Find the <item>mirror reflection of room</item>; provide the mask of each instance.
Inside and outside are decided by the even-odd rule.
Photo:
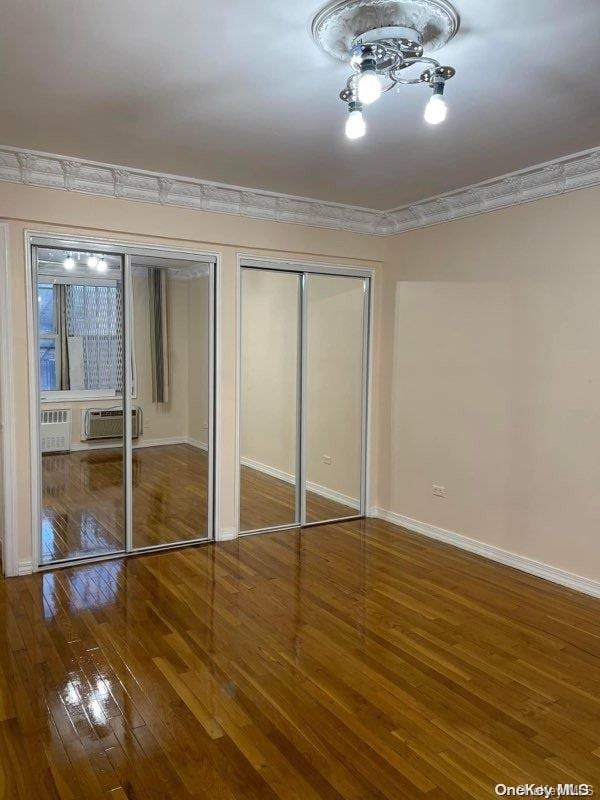
[[[116,255],[35,247],[37,271],[37,301],[40,408],[41,478],[41,562],[115,552],[124,548],[123,417],[124,355],[122,257]]]
[[[360,514],[362,459],[363,350],[364,279],[352,277],[310,274],[306,278],[307,328],[306,382],[305,416],[306,422],[306,522],[317,522]]]
[[[241,398],[240,421],[241,451],[240,482],[240,531],[246,531],[298,523],[296,504],[297,465],[297,406],[299,342],[299,308],[300,276],[292,273],[246,268],[242,270],[241,299]]]
[[[312,523],[360,515],[361,505],[364,367],[364,323],[365,281],[361,278],[292,272],[247,267],[242,269],[241,296],[240,509],[240,530],[244,532],[305,522]],[[297,495],[299,480],[298,417],[301,412],[304,421],[305,519],[301,519],[301,500]],[[304,340],[305,395],[301,410],[299,379],[299,361],[301,357],[301,336]],[[303,282],[304,324],[298,319]]]
[[[205,264],[173,259],[135,256],[132,260],[133,334],[132,340],[136,372],[136,397],[132,402],[143,409],[143,430],[133,443],[133,548],[140,548],[199,539],[208,536],[209,357],[209,266]]]
[[[209,359],[209,265],[168,258],[132,256],[128,290],[123,293],[122,256],[41,248],[35,251],[37,268],[42,505],[41,563],[124,551],[125,545],[124,432],[124,374],[123,297],[128,297],[131,329],[132,549],[203,539],[208,533]]]

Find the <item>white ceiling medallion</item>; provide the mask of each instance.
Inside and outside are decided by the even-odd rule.
[[[443,97],[445,85],[456,73],[453,67],[444,65],[426,53],[442,48],[456,33],[459,27],[459,17],[454,8],[445,0],[335,0],[320,11],[313,20],[312,29],[313,38],[320,47],[335,58],[349,62],[352,72],[339,96],[347,105],[346,136],[351,139],[361,138],[366,133],[366,125],[363,115],[363,106],[375,102],[382,94],[402,85],[426,84],[433,90],[423,116],[428,123],[437,124],[446,120],[447,106]],[[424,67],[420,73],[414,70]]]

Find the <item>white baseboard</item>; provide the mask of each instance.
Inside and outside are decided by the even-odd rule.
[[[306,486],[307,490],[325,498],[360,511],[360,500],[307,480]],[[240,457],[241,464],[248,467],[290,484],[295,484],[296,480],[295,476],[291,474],[252,459]]]
[[[567,571],[503,549],[472,539],[461,534],[419,521],[397,513],[378,508],[369,509],[369,516],[373,516],[436,540],[444,542],[467,551],[515,568],[527,573],[595,597],[600,597],[600,582]]]
[[[225,529],[221,529],[215,538],[217,542],[229,541],[237,538],[238,534],[235,528],[229,528]]]
[[[27,560],[20,560],[18,564],[18,569],[17,574],[20,576],[32,574],[33,570],[33,562],[29,559]]]
[[[199,449],[206,451],[208,451],[208,444],[197,439],[190,437],[186,437],[185,442],[190,445]]]
[[[208,450],[208,445],[197,439],[185,436],[175,436],[156,439],[148,439],[134,440],[132,444],[132,449],[179,444],[187,444],[206,451]],[[77,442],[71,444],[71,451],[75,452],[79,451],[97,449],[112,449],[121,446],[119,441],[111,440],[113,441],[101,441]]]

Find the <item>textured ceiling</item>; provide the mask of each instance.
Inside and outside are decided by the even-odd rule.
[[[352,143],[343,136],[344,105],[336,98],[347,77],[347,68],[319,51],[310,37],[310,21],[321,4],[304,0],[225,0],[152,0],[51,0],[4,0],[0,7],[0,143],[170,173],[380,209],[391,208],[600,144],[600,85],[596,79],[600,66],[600,1],[591,0],[455,0],[463,24],[456,38],[437,55],[458,69],[446,92],[451,111],[445,125],[430,128],[421,117],[427,93],[424,87],[406,87],[368,108],[368,136]]]

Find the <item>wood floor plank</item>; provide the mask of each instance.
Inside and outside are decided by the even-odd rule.
[[[495,784],[582,782],[600,785],[600,602],[375,520],[361,520],[77,567],[0,582],[0,798],[26,800],[35,797],[62,800],[278,800],[458,800],[492,798]]]

